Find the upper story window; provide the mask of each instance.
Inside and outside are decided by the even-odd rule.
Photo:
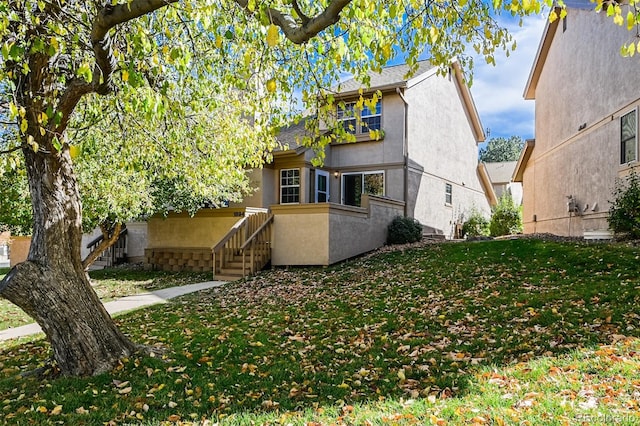
[[[450,183],[446,183],[445,186],[445,202],[447,205],[451,205],[452,203],[452,186]]]
[[[372,130],[381,130],[382,102],[378,101],[375,106],[375,108],[370,108],[366,105],[361,109],[357,108],[356,102],[346,102],[343,106],[339,104],[337,108],[337,119],[342,122],[343,128],[349,133],[357,135],[362,134],[366,134]]]
[[[280,203],[285,204],[300,203],[300,169],[282,169],[280,172],[281,176],[280,187]]]
[[[621,158],[620,162],[623,164],[637,160],[637,111],[634,110],[621,117]]]

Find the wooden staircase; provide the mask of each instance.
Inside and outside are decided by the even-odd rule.
[[[121,230],[118,236],[118,240],[111,246],[102,252],[98,258],[91,264],[90,268],[91,270],[98,269],[102,269],[124,263],[127,261],[126,247],[127,246],[126,239],[128,231],[125,226],[125,228]],[[104,239],[104,235],[100,235],[86,245],[90,252],[94,252],[99,246]]]
[[[227,234],[212,248],[213,260],[213,276],[214,280],[233,281],[245,277],[260,270],[271,261],[271,245],[273,218],[273,214],[266,209],[257,209],[247,208],[244,217],[237,221]]]

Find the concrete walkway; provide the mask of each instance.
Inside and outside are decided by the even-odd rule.
[[[207,289],[220,287],[226,284],[226,281],[211,281],[200,283],[168,288],[152,292],[124,297],[104,304],[107,311],[112,315],[118,313],[137,309],[143,307],[167,302],[169,300],[187,294]],[[18,338],[42,332],[40,326],[36,323],[21,326],[0,331],[0,341]]]

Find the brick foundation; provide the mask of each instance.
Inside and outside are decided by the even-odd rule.
[[[150,269],[155,270],[173,271],[174,272],[182,271],[203,272],[212,271],[213,267],[212,253],[210,248],[149,248],[145,250],[145,266]]]

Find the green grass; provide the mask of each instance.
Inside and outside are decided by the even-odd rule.
[[[207,281],[211,279],[211,273],[174,273],[159,271],[146,271],[138,267],[119,267],[100,270],[90,271],[89,274],[93,288],[103,302],[109,301],[117,298],[161,289],[176,286]],[[34,321],[19,308],[6,300],[0,298],[0,330],[24,325]],[[10,268],[0,268],[0,279],[8,272]]]
[[[7,424],[103,424],[109,422],[154,424],[205,419],[226,424],[533,424],[640,424],[640,341],[631,338],[640,336],[640,264],[637,250],[621,246],[556,243],[525,240],[436,245],[375,255],[323,269],[277,270],[219,289],[202,292],[116,318],[122,329],[136,341],[168,350],[164,359],[141,357],[127,358],[115,372],[90,378],[17,378],[17,374],[41,365],[49,355],[49,346],[41,340],[4,348],[1,353],[0,395]]]

